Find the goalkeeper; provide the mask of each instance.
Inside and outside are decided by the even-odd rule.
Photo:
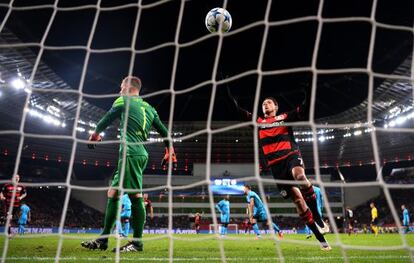
[[[124,78],[121,84],[121,96],[115,100],[111,108],[102,118],[98,123],[96,129],[89,139],[91,141],[101,141],[100,133],[116,119],[120,117],[120,124],[121,138],[125,138],[127,145],[120,143],[118,166],[114,174],[111,186],[108,192],[108,198],[104,221],[104,228],[100,238],[95,240],[85,241],[80,244],[87,249],[95,249],[106,250],[108,246],[108,236],[113,228],[118,214],[119,202],[120,188],[124,190],[129,195],[131,202],[131,224],[133,231],[134,240],[119,248],[121,252],[143,251],[142,235],[145,222],[146,214],[144,202],[142,195],[142,182],[143,172],[146,167],[148,159],[148,154],[143,144],[147,139],[152,125],[159,132],[162,137],[168,137],[168,130],[162,123],[155,109],[141,98],[138,96],[141,89],[141,80],[133,76],[129,76]],[[162,165],[171,160],[175,167],[177,162],[173,148],[169,145],[169,141],[165,141],[166,147]],[[121,167],[124,160],[125,162],[124,177],[121,181]],[[129,100],[128,118],[125,119],[127,100]],[[126,158],[123,160],[124,147],[126,147]],[[126,120],[127,124],[126,129],[123,129],[123,125]],[[88,148],[94,148],[94,144],[89,144]],[[122,188],[119,182],[123,182]]]
[[[304,165],[299,148],[295,140],[292,127],[286,126],[285,122],[292,122],[304,119],[308,110],[306,94],[302,105],[291,111],[277,115],[279,109],[277,100],[272,97],[265,98],[262,103],[262,110],[265,117],[258,117],[256,121],[258,129],[259,143],[268,167],[271,169],[274,179],[278,180],[293,181],[285,184],[278,183],[278,187],[283,198],[292,200],[295,205],[299,215],[315,235],[321,245],[321,249],[325,251],[332,250],[323,235],[329,232],[329,226],[324,223],[319,214],[317,205],[316,196],[312,185],[305,175]],[[247,121],[252,121],[252,114],[239,106],[237,101],[227,88],[229,97],[243,119]],[[298,182],[299,186],[295,183]]]

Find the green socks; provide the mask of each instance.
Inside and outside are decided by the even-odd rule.
[[[105,215],[104,224],[104,228],[102,234],[103,235],[109,235],[111,232],[114,226],[116,219],[118,211],[118,206],[119,198],[115,197],[111,198],[108,198],[106,210]]]
[[[133,237],[135,238],[142,239],[142,235],[146,218],[146,212],[143,198],[142,197],[140,198],[130,198],[132,204],[131,209],[132,214],[131,219],[132,226],[133,232]],[[142,243],[138,241],[134,241],[142,244]]]
[[[132,212],[131,220],[133,232],[133,237],[137,239],[142,239],[142,237],[146,216],[146,212],[143,197],[139,198],[130,198],[132,204],[131,208]],[[104,222],[104,227],[103,231],[101,235],[109,235],[111,232],[114,226],[118,212],[118,206],[119,198],[108,198]],[[142,245],[142,242],[138,241],[134,241],[138,244]]]

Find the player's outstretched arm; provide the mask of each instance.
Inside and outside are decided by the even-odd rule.
[[[238,113],[240,119],[244,121],[250,121],[252,118],[252,113],[246,110],[241,107],[240,106],[237,100],[232,94],[229,87],[227,87],[227,93],[230,103],[234,106]]]
[[[254,198],[251,198],[248,206],[248,211],[249,219],[252,223],[253,218],[254,202]]]
[[[165,153],[161,163],[162,166],[166,165],[170,160],[171,159],[173,167],[174,168],[178,167],[177,166],[177,160],[174,148],[173,147],[169,140],[164,140],[165,146]],[[156,113],[154,118],[153,125],[153,126],[159,134],[163,137],[168,137],[168,130],[165,126],[161,121],[158,114]]]
[[[118,97],[120,98],[116,99],[111,108],[100,120],[97,124],[94,133],[90,134],[89,141],[102,141],[102,137],[99,134],[103,131],[116,119],[120,117],[122,112],[124,108],[124,101],[123,97]],[[95,144],[88,144],[88,148],[90,149],[94,149],[95,148]]]
[[[21,194],[19,201],[20,200],[24,199],[27,195],[27,193],[25,189],[26,188],[23,188],[22,192],[22,196]]]
[[[286,113],[287,115],[286,121],[296,121],[306,119],[307,116],[308,118],[309,112],[309,107],[310,109],[309,101],[306,90],[304,89],[303,89],[299,92],[303,94],[304,98],[300,106],[296,107],[295,109],[291,111]]]

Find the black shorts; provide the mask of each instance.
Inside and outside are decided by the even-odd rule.
[[[353,228],[354,226],[354,220],[352,219],[348,219],[348,228]]]
[[[272,172],[273,178],[277,180],[286,180],[295,181],[294,176],[293,178],[292,169],[295,167],[299,167],[297,166],[304,168],[303,162],[302,158],[300,154],[294,154],[290,155],[286,158],[273,165],[270,167]],[[287,184],[277,183],[278,188],[283,198],[289,198],[291,194],[291,192],[292,186],[296,186],[293,184]]]
[[[378,218],[376,218],[371,222],[371,226],[372,225],[376,226],[378,223]]]

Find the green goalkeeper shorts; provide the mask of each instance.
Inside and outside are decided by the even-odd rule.
[[[124,174],[123,183],[124,192],[129,193],[136,193],[142,191],[142,183],[143,173],[147,165],[148,160],[148,156],[137,155],[139,156],[126,156],[125,170]],[[113,187],[120,187],[121,178],[122,158],[118,162],[118,167],[114,173],[111,185]]]

